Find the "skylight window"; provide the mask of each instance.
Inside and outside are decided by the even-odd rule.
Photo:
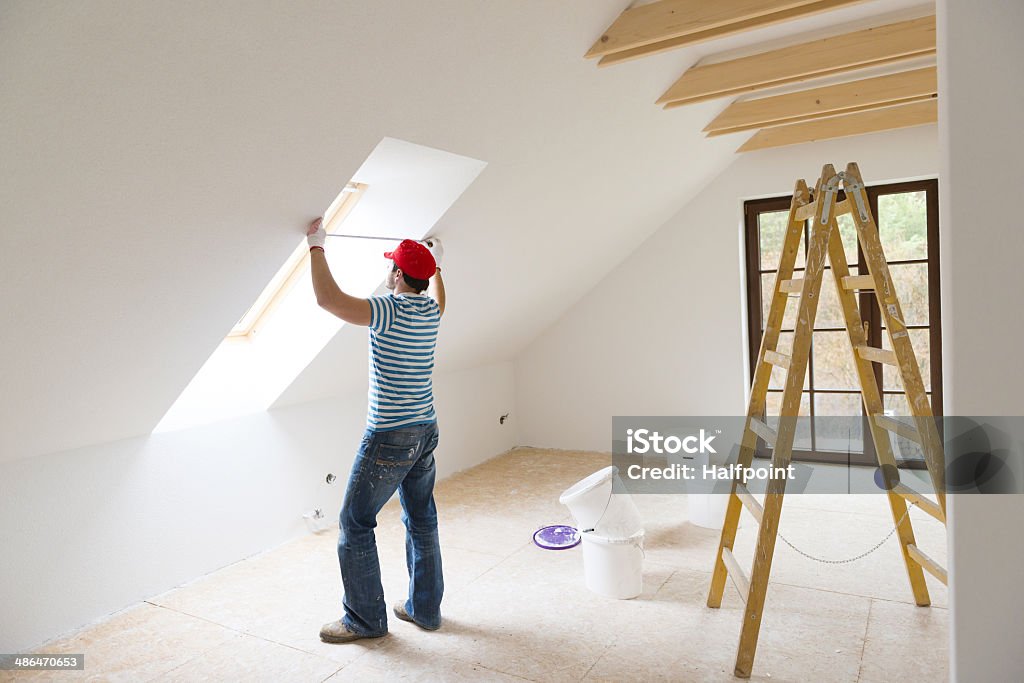
[[[228,339],[251,339],[253,335],[257,334],[299,278],[306,274],[309,266],[309,251],[303,239],[258,297],[255,302],[235,325],[228,335]],[[361,183],[349,182],[328,209],[325,215],[325,230],[330,234],[338,234],[341,226],[347,216],[355,207],[367,186]]]
[[[309,276],[309,257],[305,238],[300,236],[303,218],[297,216],[293,229],[297,245],[251,307],[223,338],[153,431],[168,432],[268,410],[320,353],[340,353],[346,347],[327,348],[346,323],[318,307]],[[364,297],[385,291],[382,285],[390,263],[382,255],[403,238],[422,239],[485,167],[485,162],[391,138],[383,138],[324,213],[327,233],[337,236],[327,241],[326,258],[341,289],[350,295]],[[362,352],[358,358],[365,363],[366,355]]]

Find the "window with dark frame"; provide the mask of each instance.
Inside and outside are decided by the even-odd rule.
[[[941,323],[939,305],[938,212],[938,189],[936,179],[867,187],[868,197],[925,384],[936,416],[942,415]],[[859,385],[830,266],[825,268],[799,415],[812,418],[801,422],[794,443],[793,457],[797,460],[875,465],[874,448],[866,425]],[[787,224],[790,196],[749,201],[745,203],[746,262],[748,301],[749,358],[752,376],[755,369]],[[875,370],[887,415],[908,416],[909,410],[899,375],[893,367],[876,363]],[[861,291],[858,302],[870,345],[882,348],[891,348],[873,292]],[[868,273],[851,216],[842,214],[837,220],[852,275]],[[781,368],[773,368],[765,412],[770,420],[779,414],[785,377]],[[791,350],[797,305],[792,300],[787,307],[777,350],[786,354]],[[914,445],[894,437],[894,451],[903,464],[916,468],[923,460]],[[794,277],[802,277],[809,231],[805,221],[803,244],[797,256]],[[852,428],[849,422],[821,419],[838,416],[860,416],[859,429]],[[845,433],[835,433],[838,424]]]

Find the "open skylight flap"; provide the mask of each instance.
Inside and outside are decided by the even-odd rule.
[[[294,226],[299,244],[258,298],[255,334],[233,335],[223,340],[158,425],[155,432],[171,431],[268,409],[333,339],[345,323],[317,306],[308,271],[308,249],[298,226]],[[327,238],[326,257],[336,280],[344,291],[358,297],[370,296],[381,286],[390,264],[382,255],[403,238],[422,239],[482,170],[486,163],[385,137],[325,214],[329,234],[387,237],[394,239],[356,239],[339,236]]]
[[[359,204],[346,221],[344,232],[419,239],[434,233],[434,225],[446,213],[486,167],[487,162],[390,138],[384,138],[352,179],[369,187]],[[349,386],[342,378],[347,376],[354,361],[352,346],[343,339],[346,335],[336,335],[281,394],[270,407],[284,406],[335,395]],[[358,361],[365,360],[365,348],[360,346]],[[327,252],[333,251],[332,246],[338,239],[328,239]],[[377,242],[377,249],[388,248],[388,242]],[[442,231],[437,235],[444,238],[446,234]]]
[[[419,239],[427,235],[437,222],[485,168],[486,162],[392,138],[383,138],[353,177],[353,181],[367,185],[368,189],[359,203],[346,220],[344,232],[350,234]]]

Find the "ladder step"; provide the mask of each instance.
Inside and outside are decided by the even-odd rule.
[[[749,419],[750,425],[750,429],[764,440],[769,446],[773,447],[777,439],[777,433],[760,420],[752,417]]]
[[[812,217],[817,213],[818,205],[817,200],[808,204],[798,207],[795,212],[795,216],[797,220],[805,220]],[[851,208],[848,200],[844,200],[835,204],[835,215],[837,216],[850,213]]]
[[[927,571],[944,584],[947,584],[947,571],[934,560],[924,553],[914,544],[908,544],[906,547],[908,553],[923,569]]]
[[[843,288],[851,290],[875,290],[874,278],[870,275],[859,275],[857,276],[846,276],[842,278]]]
[[[803,278],[796,278],[781,281],[779,285],[779,290],[788,293],[800,293],[803,285]]]
[[[785,354],[770,350],[766,350],[764,354],[764,362],[786,369],[790,368],[791,357]]]
[[[905,499],[916,504],[919,508],[939,521],[945,523],[945,517],[939,505],[923,495],[903,484],[898,482],[893,488],[893,492]]]
[[[818,205],[818,201],[814,201],[796,208],[794,215],[797,220],[805,220],[815,215]]]
[[[736,482],[736,495],[747,509],[755,518],[760,525],[762,523],[763,515],[763,507],[742,483]]]
[[[875,415],[873,419],[876,425],[881,428],[899,435],[918,443],[923,443],[923,439],[915,428],[903,422],[884,415]]]
[[[898,366],[898,360],[894,351],[877,348],[867,345],[858,345],[857,352],[860,357],[870,361],[881,363],[893,366]]]
[[[722,548],[722,558],[729,575],[739,592],[745,604],[750,590],[749,580],[745,573],[740,566],[730,548]],[[909,548],[914,546],[907,546]]]

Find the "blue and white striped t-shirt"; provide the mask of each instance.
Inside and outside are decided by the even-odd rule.
[[[370,297],[371,317],[369,328],[369,394],[367,423],[369,428],[380,431],[436,421],[433,400],[431,375],[434,361],[434,352],[441,310],[433,298],[425,294],[390,294]]]

